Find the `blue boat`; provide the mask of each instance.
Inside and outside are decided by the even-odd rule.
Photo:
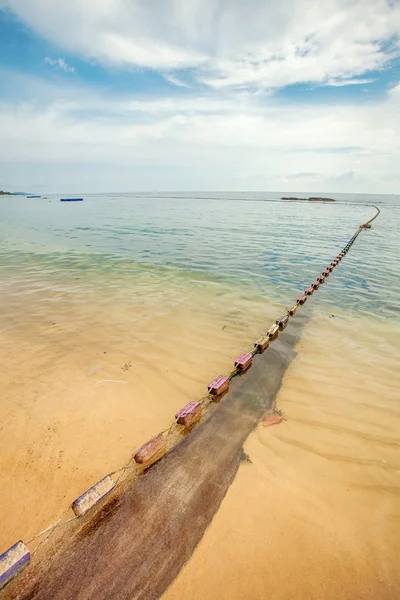
[[[29,195],[25,197],[29,199],[37,198],[41,198],[41,196],[39,195]]]
[[[83,201],[83,198],[61,198],[60,201],[63,202],[68,202]]]

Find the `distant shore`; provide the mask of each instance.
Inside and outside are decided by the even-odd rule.
[[[315,197],[304,198],[296,197],[281,197],[281,200],[294,201],[318,202],[335,202],[337,201],[331,198]]]

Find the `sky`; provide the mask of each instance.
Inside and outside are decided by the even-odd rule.
[[[400,0],[154,0],[0,0],[0,189],[38,193],[218,190],[400,193]]]

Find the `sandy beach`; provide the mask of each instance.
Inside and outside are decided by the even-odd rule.
[[[150,306],[133,306],[119,295],[110,295],[103,300],[75,305],[66,298],[57,303],[47,293],[32,294],[28,305],[24,296],[16,294],[3,309],[3,323],[7,324],[3,331],[0,356],[3,367],[1,374],[0,488],[1,546],[5,549],[18,539],[28,539],[54,521],[75,498],[109,472],[125,464],[133,452],[155,434],[171,426],[175,412],[189,401],[203,396],[208,382],[221,372],[230,371],[235,358],[254,342],[279,312],[279,308],[260,301],[240,299],[240,310],[226,308],[229,304],[238,305],[235,295],[221,298],[211,290],[204,292],[191,286],[183,302],[177,303],[176,290],[167,292]]]
[[[0,0],[0,543],[0,600],[400,600],[400,0],[99,0]]]
[[[266,237],[255,211],[274,220],[277,229],[286,209],[280,204],[253,202],[246,212],[248,232],[238,226],[243,214],[236,215],[237,223],[215,230],[196,226],[205,209],[198,205],[192,228],[203,249],[201,253],[181,220],[178,233],[160,230],[161,222],[182,218],[180,205],[159,203],[167,216],[155,217],[154,205],[141,205],[143,224],[134,231],[124,229],[117,219],[106,236],[104,230],[112,220],[110,204],[104,199],[105,214],[89,234],[92,211],[89,203],[78,234],[80,248],[75,251],[77,226],[73,212],[62,236],[53,235],[51,222],[59,220],[58,206],[41,206],[43,219],[34,212],[26,217],[37,225],[17,233],[4,250],[0,327],[1,336],[0,509],[1,553],[18,540],[26,540],[58,519],[71,502],[101,478],[125,464],[135,450],[154,435],[170,426],[178,409],[205,394],[207,383],[220,373],[229,373],[237,356],[248,349],[295,300],[303,281],[310,283],[334,247],[347,207],[315,207],[314,211],[335,209],[336,227],[330,229],[331,240],[318,233],[309,252],[295,235],[319,232],[325,215],[302,213],[304,206],[293,205],[304,226],[294,221],[282,231],[278,254],[274,237]],[[164,578],[157,589],[168,600],[190,597],[204,599],[279,598],[322,599],[338,598],[397,599],[400,548],[398,507],[400,459],[398,390],[400,377],[397,367],[400,350],[394,275],[393,254],[375,251],[396,235],[394,221],[385,235],[378,229],[366,234],[302,310],[309,320],[296,339],[296,356],[285,373],[275,402],[287,420],[266,429],[255,421],[235,449],[238,471],[225,469],[221,455],[215,473],[210,462],[203,473],[210,490],[219,489],[218,500],[206,505],[180,502],[200,518],[195,537],[176,560],[176,572]],[[127,518],[136,537],[142,533],[128,504],[156,489],[159,496],[167,492],[155,475],[130,494],[112,532],[117,537]],[[67,528],[35,557],[27,577],[61,539],[67,542],[73,530]],[[184,447],[162,467],[173,481],[184,458]],[[271,377],[268,369],[249,372],[249,403],[253,398],[251,386]],[[216,216],[225,216],[225,203],[211,205]],[[136,248],[142,262],[129,260],[130,247]],[[207,447],[207,440],[199,433],[192,443]],[[123,199],[125,210],[136,211],[136,205]],[[154,508],[140,503],[141,515]],[[241,264],[233,250],[241,247]],[[148,222],[160,218],[150,232]],[[221,234],[230,251],[220,245]],[[134,589],[125,577],[126,590]],[[146,258],[150,246],[154,255]],[[124,533],[129,543],[129,527]]]
[[[379,335],[362,319],[352,323],[344,319],[320,316],[309,322],[297,347],[298,355],[289,368],[277,398],[277,406],[284,411],[287,422],[266,428],[259,425],[243,446],[250,460],[241,464],[238,474],[212,523],[191,559],[170,588],[163,596],[163,600],[177,600],[181,598],[232,600],[270,598],[286,600],[290,598],[320,600],[341,599],[396,600],[400,595],[400,515],[399,511],[400,443],[398,435],[400,420],[398,397],[400,377],[396,364],[399,349],[398,332],[389,325],[379,328]]]

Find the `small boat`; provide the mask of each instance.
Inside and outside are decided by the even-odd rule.
[[[63,202],[68,202],[83,201],[83,198],[61,198],[60,201]]]
[[[29,199],[37,198],[41,198],[41,196],[39,195],[29,195],[25,197]]]

